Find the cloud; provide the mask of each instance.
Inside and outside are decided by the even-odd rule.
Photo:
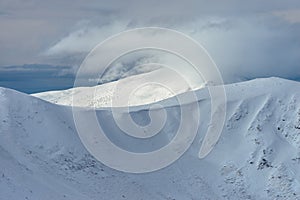
[[[272,13],[276,16],[278,16],[291,23],[300,23],[300,9],[292,9],[294,10],[290,10],[276,11]]]
[[[263,77],[276,76],[293,79],[300,76],[299,66],[300,60],[300,41],[298,36],[300,33],[300,26],[296,24],[291,24],[282,22],[271,16],[261,16],[257,17],[252,17],[236,19],[231,19],[227,28],[217,28],[203,29],[194,34],[194,37],[203,44],[216,62],[223,74],[223,76],[226,82],[233,82],[246,79],[250,79],[258,77]]]
[[[83,25],[80,29],[74,31],[67,36],[63,38],[54,45],[47,50],[44,54],[47,55],[57,55],[61,54],[68,55],[73,54],[84,53],[88,52],[98,44],[110,36],[126,29],[128,22],[120,21],[116,21],[116,22],[101,26],[102,27],[91,26],[90,27],[88,23]]]
[[[216,0],[209,1],[199,0],[148,1],[132,0],[125,1],[117,0],[106,1],[102,0],[93,0],[89,1],[75,0],[71,2],[58,0],[48,1],[29,0],[29,1],[15,0],[0,1],[0,25],[1,29],[0,36],[0,65],[8,65],[40,62],[53,64],[78,66],[90,50],[97,44],[112,35],[127,29],[146,26],[158,26],[175,29],[189,35],[204,45],[218,65],[227,83],[243,79],[267,76],[279,76],[287,78],[299,78],[299,58],[300,46],[299,39],[300,31],[299,16],[300,2],[293,0],[282,1],[280,0],[252,1],[226,0],[222,1]]]
[[[189,21],[184,24],[176,26],[176,30],[180,31],[192,37],[205,47],[214,59],[223,75],[225,82],[232,82],[259,77],[278,76],[288,78],[296,78],[300,76],[299,66],[300,60],[300,42],[299,38],[300,30],[300,26],[280,21],[277,17],[272,14],[265,15],[251,16],[247,16],[240,18],[230,17],[226,18],[218,17],[210,17]],[[89,26],[77,30],[62,39],[48,50],[48,54],[68,55],[80,52],[86,54],[96,45],[108,37],[123,30],[133,28],[127,21],[119,21],[101,27]],[[103,54],[104,57],[112,51],[108,51]],[[168,59],[169,64],[173,62]],[[130,63],[134,66],[134,61]],[[126,45],[126,42],[121,45]]]

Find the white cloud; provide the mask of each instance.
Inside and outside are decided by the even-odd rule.
[[[5,10],[6,15],[0,15],[0,64],[5,65],[41,62],[78,65],[87,53],[97,44],[112,35],[128,28],[148,26],[159,26],[176,29],[190,35],[206,47],[219,66],[226,79],[230,81],[245,77],[270,76],[270,75],[287,77],[298,76],[300,52],[300,43],[298,38],[300,34],[299,15],[300,3],[294,0],[280,1],[282,0],[251,1],[227,0],[223,1],[215,0],[210,1],[194,0],[183,1],[179,0],[167,1],[161,1],[157,0],[149,1],[130,0],[126,1],[116,0],[106,1],[102,0],[88,1],[75,0],[71,3],[59,0],[47,1],[32,0],[28,1],[16,0],[5,0],[0,2],[0,14]]]
[[[300,58],[300,41],[297,43],[298,37],[293,31],[300,33],[300,28],[291,27],[287,24],[277,23],[272,15],[263,16],[247,17],[238,19],[234,18],[209,17],[191,21],[181,25],[177,25],[176,29],[190,36],[195,39],[206,48],[213,58],[221,71],[226,82],[232,82],[244,79],[258,77],[270,76],[293,77],[300,76],[299,68]],[[100,27],[93,26],[81,28],[70,34],[49,49],[47,53],[53,55],[57,54],[61,55],[65,54],[67,55],[78,52],[88,52],[101,41],[114,34],[129,28],[127,20],[113,23]],[[174,63],[168,57],[168,63]],[[125,40],[122,45],[127,45]],[[110,53],[109,49],[106,53]]]
[[[79,29],[71,33],[67,36],[63,38],[58,42],[47,50],[44,55],[54,55],[69,54],[84,53],[88,52],[98,44],[104,40],[112,35],[122,31],[126,29],[128,22],[122,21],[117,21],[100,27],[94,26],[87,26],[85,25]]]

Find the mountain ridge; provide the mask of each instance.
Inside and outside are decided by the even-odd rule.
[[[199,126],[198,134],[189,150],[177,161],[168,167],[156,172],[138,175],[124,173],[113,170],[105,166],[90,155],[81,142],[77,134],[72,115],[72,108],[68,106],[56,105],[10,89],[0,89],[0,161],[0,193],[1,199],[83,199],[181,199],[185,200],[192,199],[300,199],[300,96],[299,92],[300,86],[297,82],[276,78],[269,78],[240,83],[225,85],[225,89],[227,97],[227,115],[225,125],[220,139],[210,154],[202,160],[197,157],[201,142],[209,124],[210,104],[206,88],[195,91],[202,100],[198,102],[202,117]],[[179,106],[173,98],[162,100],[163,105],[174,105],[166,109],[169,114],[166,125],[161,132],[162,136],[154,138],[146,143],[127,137],[111,123],[111,116],[108,108],[102,109],[96,111],[103,123],[107,125],[107,130],[115,130],[111,133],[110,139],[119,146],[133,150],[145,151],[157,146],[159,141],[167,142],[176,130],[176,124],[180,123],[178,116]],[[147,120],[147,110],[136,109],[132,111],[141,120]]]

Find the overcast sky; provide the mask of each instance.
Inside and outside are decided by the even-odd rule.
[[[157,0],[148,1],[142,0],[96,0],[92,1],[80,0],[65,1],[61,0],[44,1],[36,0],[0,0],[0,66],[19,65],[34,63],[41,63],[66,66],[78,66],[87,53],[97,44],[113,34],[132,28],[148,26],[157,26],[175,29],[191,36],[205,47],[216,62],[227,82],[236,81],[240,79],[270,76],[278,76],[296,79],[300,77],[300,0],[294,0],[256,0],[252,1],[232,0],[205,0],[186,1],[178,0],[167,1]]]

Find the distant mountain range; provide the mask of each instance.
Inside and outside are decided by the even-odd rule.
[[[47,91],[52,90],[56,90],[67,89],[73,87],[74,77],[74,71],[73,67],[67,66],[58,66],[43,64],[26,64],[28,65],[12,66],[0,66],[0,87],[4,87],[14,89],[26,93],[33,93]]]

